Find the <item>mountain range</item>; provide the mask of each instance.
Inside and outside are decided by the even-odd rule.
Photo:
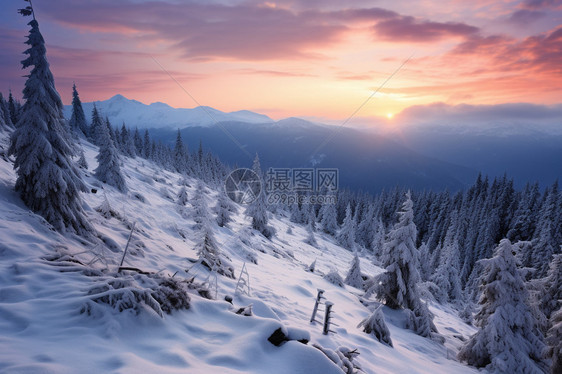
[[[472,183],[479,172],[493,176],[507,175],[513,178],[517,186],[537,181],[542,185],[550,184],[560,176],[562,168],[562,136],[560,132],[542,131],[540,126],[532,126],[533,118],[526,119],[526,126],[521,123],[506,124],[492,118],[484,125],[480,118],[470,117],[461,125],[453,126],[446,123],[454,121],[449,107],[430,107],[433,118],[425,109],[425,116],[419,116],[416,125],[399,126],[397,131],[382,133],[375,130],[325,125],[298,118],[287,118],[277,122],[265,115],[249,111],[224,112],[208,107],[185,109],[173,108],[163,103],[145,104],[116,95],[108,100],[95,102],[99,110],[117,127],[124,123],[131,128],[148,129],[154,138],[172,146],[179,128],[186,144],[193,151],[200,143],[230,165],[250,166],[255,153],[259,154],[263,168],[296,168],[305,167],[338,168],[341,187],[374,192],[398,186],[422,189],[457,191]],[[95,103],[83,103],[84,111],[89,115]],[[444,113],[441,121],[430,122],[440,111]],[[404,117],[420,112],[420,108],[404,112]],[[65,115],[70,118],[71,106],[65,106]],[[425,123],[419,125],[419,118],[426,118]],[[416,123],[412,117],[407,123]]]

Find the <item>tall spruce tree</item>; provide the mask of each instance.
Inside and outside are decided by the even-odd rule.
[[[58,231],[69,231],[88,236],[93,230],[84,215],[80,191],[87,190],[71,158],[73,154],[73,146],[71,138],[65,131],[66,126],[63,114],[63,105],[59,95],[55,88],[54,81],[46,56],[45,42],[39,30],[38,22],[34,19],[27,24],[31,27],[26,44],[30,46],[24,53],[28,56],[22,63],[23,68],[33,67],[27,78],[23,92],[25,102],[16,130],[12,133],[9,153],[15,156],[14,167],[18,176],[15,186],[25,204],[32,210],[41,215]],[[25,15],[32,15],[33,9],[29,6],[19,12]]]
[[[11,91],[10,89],[8,103],[8,108],[11,121],[13,124],[17,124],[17,123],[19,119],[19,106],[14,99]]]
[[[186,172],[187,168],[187,153],[183,143],[180,130],[178,128],[176,139],[176,141],[173,152],[173,161],[174,167],[177,172],[182,173]]]
[[[347,205],[346,211],[346,215],[341,229],[336,238],[339,244],[343,247],[349,250],[354,250],[355,246],[355,234],[356,224],[352,213],[350,204]]]
[[[97,179],[114,187],[123,192],[127,191],[127,188],[125,180],[121,172],[120,165],[119,155],[109,134],[109,128],[103,124],[100,128],[100,133],[98,134],[99,148],[99,152],[96,158],[98,161],[98,166],[95,171],[95,175]]]
[[[246,210],[246,215],[250,216],[252,220],[252,228],[263,234],[266,238],[270,239],[274,234],[274,228],[268,225],[268,219],[266,207],[266,195],[263,187],[264,185],[262,181],[262,189],[256,199],[250,204]],[[261,179],[262,177],[262,173],[258,155],[256,153],[252,168],[253,172]],[[200,153],[202,149],[200,145]]]
[[[484,270],[480,279],[481,287],[480,309],[475,318],[476,323],[481,329],[467,341],[458,354],[459,359],[477,367],[485,368],[490,372],[513,373],[543,373],[545,368],[542,358],[544,347],[541,334],[537,327],[535,318],[528,304],[528,292],[523,278],[520,273],[512,244],[508,239],[503,239],[495,250],[493,258],[482,260]]]
[[[77,134],[85,137],[88,133],[88,127],[82,104],[79,97],[75,84],[73,84],[73,89],[72,112],[71,117],[69,123],[70,128],[73,132]]]
[[[106,126],[94,102],[92,113],[92,121],[89,130],[89,138],[94,144],[99,146],[101,143],[101,139],[103,139],[105,130],[104,129]]]
[[[322,205],[320,210],[322,230],[326,233],[332,235],[336,235],[338,229],[337,216],[336,205],[329,202],[327,198],[326,204]]]
[[[421,300],[419,295],[418,286],[421,280],[418,272],[419,262],[419,255],[416,245],[417,229],[413,219],[413,203],[409,191],[399,213],[399,220],[388,234],[388,239],[384,244],[381,262],[386,271],[373,279],[370,283],[365,296],[370,296],[373,292],[386,305],[393,309],[406,308],[408,313],[408,327],[421,336],[429,337],[438,331],[433,323],[433,316],[429,311],[427,307]]]

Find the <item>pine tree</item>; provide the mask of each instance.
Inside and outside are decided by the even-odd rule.
[[[547,346],[545,352],[546,357],[551,360],[550,371],[553,374],[558,374],[562,372],[562,305],[558,310],[553,312],[550,321],[550,328],[547,333],[546,338],[546,342]]]
[[[266,207],[266,197],[265,192],[262,187],[262,190],[254,201],[250,204],[246,210],[246,214],[252,218],[252,228],[258,231],[267,238],[270,239],[274,234],[274,228],[268,225],[268,219]],[[261,179],[262,173],[258,155],[256,154],[253,165],[252,169],[257,176]]]
[[[409,191],[399,213],[399,220],[388,235],[388,240],[384,245],[381,260],[382,265],[385,269],[384,273],[374,278],[364,296],[369,297],[373,292],[386,305],[393,309],[406,308],[408,313],[408,327],[415,331],[419,335],[428,337],[437,331],[432,321],[433,317],[426,306],[420,299],[418,285],[421,280],[418,272],[419,262],[419,253],[415,246],[417,231],[413,218],[413,204]]]
[[[197,254],[202,264],[210,270],[219,274],[224,275],[230,278],[234,278],[234,269],[223,257],[217,243],[212,231],[210,222],[205,219],[202,223],[199,229],[199,240],[195,248]]]
[[[79,193],[87,190],[71,158],[73,154],[73,145],[69,136],[65,132],[65,124],[62,101],[54,85],[54,80],[47,61],[44,40],[39,30],[38,22],[34,19],[28,24],[31,28],[26,44],[31,47],[24,52],[28,57],[22,61],[23,68],[33,67],[26,81],[23,96],[26,101],[16,129],[12,134],[9,153],[15,156],[14,167],[18,176],[15,187],[25,204],[32,210],[41,215],[56,229],[62,231],[68,230],[83,235],[89,235],[93,230],[85,218],[82,208],[82,200]]]
[[[16,125],[19,119],[19,112],[11,91],[9,92],[8,107],[11,122]]]
[[[176,201],[178,205],[183,206],[184,206],[187,204],[188,200],[188,195],[185,186],[182,186],[179,191],[177,197]]]
[[[361,274],[360,261],[359,257],[357,252],[355,252],[354,257],[351,263],[350,268],[344,281],[348,285],[359,289],[363,289],[363,279]]]
[[[143,156],[147,160],[151,158],[153,152],[152,151],[152,147],[150,137],[148,130],[145,130],[143,143],[142,154],[142,158]]]
[[[200,180],[198,180],[193,197],[191,203],[194,209],[194,214],[193,218],[195,222],[195,229],[200,229],[206,222],[210,222],[210,216],[207,203],[205,197],[205,188],[203,182]]]
[[[511,242],[507,239],[503,239],[495,250],[493,258],[482,260],[484,271],[480,279],[481,287],[480,309],[475,318],[476,323],[481,329],[467,341],[458,354],[459,359],[473,366],[485,368],[491,372],[513,373],[517,372],[526,373],[543,373],[542,353],[544,348],[541,335],[536,326],[536,321],[528,304],[528,293],[524,280],[519,271]]]
[[[558,254],[553,256],[547,275],[542,281],[542,285],[540,303],[541,310],[547,319],[549,319],[554,311],[560,308],[562,304],[562,254]]]
[[[136,153],[135,141],[133,137],[128,129],[123,122],[119,136],[120,140],[121,148],[121,152],[125,155],[129,157],[135,157]]]
[[[314,232],[315,231],[314,228],[312,221],[310,220],[307,226],[307,237],[304,242],[314,247],[317,247],[318,245]]]
[[[460,264],[459,259],[460,255],[457,236],[458,213],[455,209],[450,219],[450,224],[444,242],[440,262],[431,280],[437,285],[441,294],[440,301],[447,301],[451,302],[460,300],[462,296],[462,292],[459,275],[460,271]]]
[[[557,245],[556,240],[556,229],[555,225],[557,221],[558,209],[558,187],[555,183],[546,193],[546,197],[542,205],[535,235],[535,238],[532,242],[533,253],[532,260],[532,265],[537,271],[537,276],[544,276],[547,271],[549,262],[553,254],[558,252],[556,250]]]
[[[374,223],[372,243],[371,244],[371,248],[377,259],[382,253],[385,237],[385,227],[380,217]]]
[[[133,136],[133,140],[135,147],[135,154],[139,156],[140,157],[144,157],[143,152],[143,141],[140,135],[138,128],[135,128],[134,134]]]
[[[327,204],[322,205],[321,211],[320,213],[322,218],[321,219],[322,230],[326,233],[332,235],[336,235],[338,228],[337,217],[337,213],[335,204],[325,203]]]
[[[99,112],[94,102],[92,113],[92,121],[89,130],[89,138],[94,144],[99,146],[101,143],[101,139],[103,139],[106,125],[104,124]]]
[[[358,218],[354,221],[358,223],[355,236],[357,243],[361,245],[366,248],[371,248],[373,235],[373,229],[375,228],[374,213],[375,208],[374,205],[369,205],[367,209],[364,213],[360,219]]]
[[[0,116],[2,117],[0,120],[4,125],[6,127],[10,129],[14,128],[14,124],[12,123],[8,107],[8,104],[3,97],[2,93],[0,91]]]
[[[235,207],[233,206],[232,202],[226,194],[224,189],[219,192],[218,199],[217,203],[214,209],[216,216],[216,220],[219,227],[225,227],[228,223],[232,221],[232,212],[235,211]]]
[[[376,337],[378,341],[391,347],[394,347],[390,336],[390,332],[386,324],[382,310],[382,305],[379,305],[373,312],[370,316],[361,321],[357,327],[363,327],[364,332],[368,334],[372,334]]]
[[[346,215],[341,229],[336,238],[339,244],[343,247],[349,250],[353,250],[355,247],[355,229],[356,225],[353,217],[350,204],[347,205],[346,211]]]
[[[187,169],[187,163],[186,156],[187,158],[187,153],[184,146],[179,128],[177,134],[176,141],[174,149],[174,159],[173,161],[175,170],[180,173],[184,173]]]
[[[81,149],[80,152],[80,156],[77,162],[77,166],[82,169],[87,170],[88,168],[88,163],[87,163],[83,149]]]
[[[111,138],[108,133],[109,129],[107,126],[101,125],[99,134],[98,135],[99,147],[99,152],[96,158],[98,162],[98,166],[95,170],[95,174],[96,178],[103,182],[116,188],[122,192],[128,191],[125,180],[121,172],[119,156]]]
[[[70,120],[69,125],[72,131],[80,135],[85,137],[88,133],[88,127],[82,105],[75,84],[73,84],[73,93],[72,108],[72,112]]]

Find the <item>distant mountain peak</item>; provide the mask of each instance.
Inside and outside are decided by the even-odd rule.
[[[221,122],[239,122],[255,124],[273,122],[271,118],[265,115],[246,110],[226,113],[208,106],[201,106],[194,108],[174,108],[164,102],[156,102],[149,105],[125,97],[119,93],[106,100],[95,102],[96,106],[103,116],[107,116],[113,125],[123,123],[130,127],[147,128],[183,128],[193,126],[209,127]],[[86,113],[91,113],[93,106],[93,102],[87,102],[82,104]],[[65,110],[65,118],[71,118],[71,105],[66,105]]]

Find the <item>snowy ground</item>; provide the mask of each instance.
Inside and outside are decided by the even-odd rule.
[[[237,277],[243,265],[245,250],[256,255],[258,264],[247,263],[252,296],[234,295],[237,280],[218,276],[218,300],[209,300],[193,295],[190,309],[160,316],[148,309],[137,315],[128,312],[118,313],[105,306],[103,313],[90,316],[79,313],[88,298],[87,291],[96,280],[77,271],[65,271],[43,258],[54,253],[70,254],[95,268],[116,269],[128,236],[131,223],[136,222],[136,228],[125,264],[149,271],[202,280],[208,275],[204,270],[184,271],[191,266],[188,258],[195,258],[193,221],[178,214],[177,205],[167,196],[176,196],[180,175],[164,171],[143,159],[125,159],[124,170],[130,191],[125,195],[96,181],[90,174],[96,166],[96,147],[86,145],[86,156],[91,169],[85,177],[89,187],[98,189],[97,194],[84,194],[90,220],[103,237],[108,246],[95,246],[80,239],[65,237],[51,230],[42,218],[29,212],[13,190],[15,175],[11,164],[0,158],[0,372],[13,373],[148,373],[342,373],[312,343],[333,349],[343,346],[359,350],[357,361],[366,373],[460,373],[476,371],[455,361],[461,335],[466,338],[476,330],[460,321],[452,309],[438,305],[430,305],[439,331],[446,339],[444,346],[402,328],[401,312],[384,309],[385,316],[395,348],[387,347],[356,327],[370,312],[359,300],[360,291],[349,287],[339,288],[322,279],[320,274],[335,269],[344,277],[352,258],[350,252],[336,245],[331,238],[317,233],[318,249],[305,244],[306,230],[282,217],[271,219],[278,233],[271,242],[258,235],[252,236],[252,246],[240,247],[236,240],[237,233],[250,225],[241,208],[228,228],[216,228],[215,235],[223,251],[231,258]],[[322,325],[309,323],[317,288],[324,288],[326,298],[334,303],[334,334],[322,335]],[[292,340],[277,348],[266,340],[280,326],[311,335],[308,346]],[[93,209],[103,202],[105,193],[112,208],[124,219],[106,219]],[[253,303],[253,317],[235,315],[230,304],[223,300],[226,295],[233,295],[236,308]],[[361,258],[362,273],[373,275],[381,271],[366,258]],[[216,203],[216,191],[208,190],[209,207]],[[316,273],[305,272],[305,268],[316,259]],[[191,180],[188,196],[193,196],[195,181]],[[0,146],[6,146],[5,135],[0,134]],[[143,203],[136,197],[138,193],[147,200]],[[286,232],[289,226],[293,226],[291,235]]]

